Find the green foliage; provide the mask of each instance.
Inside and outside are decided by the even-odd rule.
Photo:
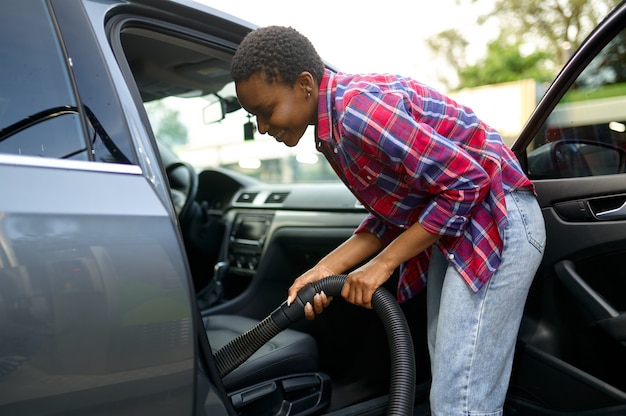
[[[524,38],[536,45],[542,45],[542,48],[551,54],[559,68],[563,65],[571,52],[579,47],[582,42],[605,15],[618,4],[620,0],[497,0],[492,12],[479,18],[479,23],[491,19],[497,19],[502,27],[514,34],[520,39]]]
[[[501,30],[497,39],[488,44],[487,56],[472,65],[466,65],[465,50],[468,43],[462,34],[456,30],[446,30],[427,40],[428,47],[436,54],[444,57],[447,63],[457,72],[459,83],[455,89],[533,78],[541,82],[551,80],[573,52],[607,13],[621,1],[619,0],[496,0],[492,11],[486,15],[477,17],[477,24],[482,24],[489,20],[496,20]],[[530,55],[521,53],[522,46],[533,51]],[[449,87],[451,82],[442,81]],[[468,0],[473,4],[479,0]]]
[[[567,92],[560,102],[592,101],[591,100],[626,96],[626,83],[618,83],[616,84],[610,84],[604,85],[600,88],[592,90],[582,90],[572,89]]]
[[[488,44],[487,54],[484,59],[473,65],[458,69],[459,84],[461,88],[469,88],[484,85],[515,81],[523,79],[534,79],[540,82],[548,82],[553,78],[554,74],[552,70],[548,68],[546,63],[551,59],[549,53],[541,51],[536,51],[526,56],[521,53],[521,43],[508,44],[503,40],[499,39]]]
[[[465,50],[469,43],[457,29],[451,29],[439,33],[439,34],[426,40],[427,46],[434,51],[441,51],[445,56],[446,61],[458,72],[465,66]]]

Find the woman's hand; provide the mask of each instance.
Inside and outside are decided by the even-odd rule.
[[[336,274],[331,270],[321,265],[317,265],[297,278],[289,289],[288,292],[287,304],[290,305],[294,302],[299,291],[308,284],[332,275]],[[332,297],[328,297],[323,291],[314,295],[313,304],[312,306],[308,301],[304,307],[305,318],[309,320],[313,320],[316,314],[320,314],[329,305],[332,300]]]
[[[416,222],[404,231],[372,259],[348,275],[347,280],[343,287],[341,295],[347,301],[356,305],[372,309],[371,301],[374,291],[389,279],[395,269],[401,264],[425,250],[437,241],[441,236],[429,232]]]
[[[350,303],[370,309],[372,309],[371,301],[375,291],[389,279],[395,269],[388,266],[381,261],[375,258],[370,261],[349,274],[341,292],[342,297]]]
[[[306,285],[332,275],[337,275],[358,265],[377,252],[381,247],[381,243],[377,237],[372,234],[366,232],[354,233],[351,237],[323,258],[311,269],[296,279],[288,291],[287,305],[289,305],[295,301],[298,292]],[[310,320],[314,319],[316,314],[322,313],[323,309],[328,306],[332,299],[322,292],[314,296],[313,304],[307,303],[304,308],[306,318]]]

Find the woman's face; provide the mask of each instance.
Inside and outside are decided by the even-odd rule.
[[[257,73],[247,79],[236,83],[236,93],[243,108],[256,117],[258,130],[262,134],[268,133],[278,141],[290,147],[295,146],[303,135],[309,124],[316,123],[317,103],[317,92],[310,84],[312,77],[306,72],[299,77],[294,86],[290,86],[280,82],[268,83],[264,74]]]

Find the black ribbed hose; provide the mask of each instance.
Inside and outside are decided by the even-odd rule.
[[[385,329],[390,349],[391,359],[390,397],[387,415],[408,416],[413,414],[415,386],[415,357],[411,334],[402,311],[395,298],[384,287],[379,287],[374,293],[372,299],[372,306],[379,316]],[[347,275],[332,275],[306,286],[298,293],[297,298],[288,308],[286,301],[258,324],[223,347],[215,353],[216,364],[222,378],[240,365],[262,346],[272,338],[304,315],[304,305],[309,301],[312,305],[315,294],[323,291],[329,296],[340,297]]]

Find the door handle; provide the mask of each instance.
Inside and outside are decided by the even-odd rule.
[[[597,212],[593,214],[600,220],[619,220],[626,219],[626,200],[622,205],[616,208]]]

